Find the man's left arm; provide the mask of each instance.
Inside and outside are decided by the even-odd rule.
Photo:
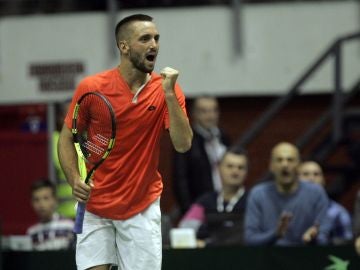
[[[175,90],[175,86],[177,78],[179,74],[177,70],[168,67],[163,69],[160,73],[163,79],[162,85],[164,90],[165,98],[168,110],[169,116],[169,120],[170,124],[169,129],[170,137],[173,145],[176,151],[183,153],[189,150],[191,145],[193,134],[190,124],[187,117],[185,113],[182,109],[180,105],[176,96]]]
[[[325,245],[329,243],[330,224],[328,224],[326,216],[327,216],[327,212],[330,202],[328,197],[324,190],[319,186],[316,194],[316,202],[314,206],[313,212],[316,213],[314,219],[314,224],[304,233],[303,238],[304,243],[310,244],[315,241],[320,245]]]

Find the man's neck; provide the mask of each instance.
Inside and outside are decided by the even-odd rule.
[[[278,192],[282,194],[291,194],[295,192],[298,189],[299,185],[299,181],[297,179],[292,182],[292,183],[287,185],[281,184],[277,182],[276,183],[276,187]]]
[[[215,136],[219,136],[220,134],[220,132],[218,128],[217,127],[207,128],[206,128],[202,126],[195,122],[193,128],[203,137],[206,139],[213,138]]]
[[[242,186],[223,186],[222,193],[225,202],[226,201],[230,201],[236,194],[237,196],[238,191],[242,188],[244,187]]]
[[[54,216],[54,213],[53,215],[44,217],[41,217],[40,222],[41,223],[49,223],[51,220],[52,222],[52,220]]]
[[[136,92],[141,86],[147,82],[149,74],[138,70],[125,64],[121,64],[117,67],[120,73],[123,78],[127,83],[132,92]]]

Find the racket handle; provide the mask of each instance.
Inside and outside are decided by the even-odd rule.
[[[76,216],[75,220],[74,233],[79,234],[81,234],[83,229],[83,223],[86,206],[85,203],[78,203]]]

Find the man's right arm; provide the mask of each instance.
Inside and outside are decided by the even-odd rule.
[[[269,230],[265,231],[261,229],[261,221],[263,213],[258,205],[257,200],[256,202],[257,193],[250,192],[247,203],[245,215],[244,238],[246,245],[270,245],[274,244],[279,239],[277,234],[278,228],[275,227]]]
[[[71,131],[68,127],[64,124],[62,129],[60,133],[58,144],[58,150],[59,160],[62,168],[65,174],[67,180],[72,188],[73,195],[77,201],[86,203],[90,192],[90,186],[84,183],[81,179],[78,166],[78,160],[76,151],[73,143],[73,139]]]

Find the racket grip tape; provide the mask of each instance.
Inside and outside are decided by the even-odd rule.
[[[77,207],[77,211],[75,220],[74,233],[79,234],[81,234],[83,229],[83,223],[86,206],[85,203],[81,203],[79,202]]]

